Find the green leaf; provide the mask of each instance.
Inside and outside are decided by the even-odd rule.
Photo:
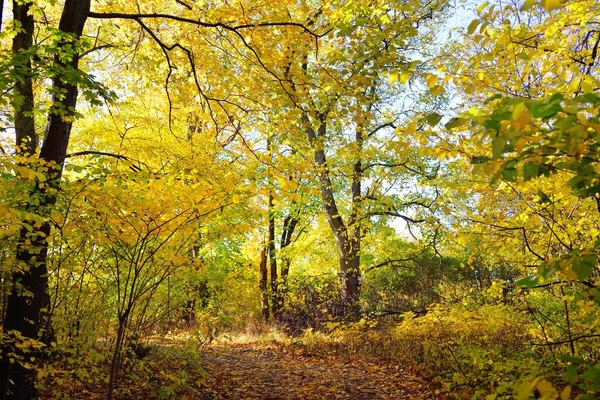
[[[530,111],[533,117],[545,119],[551,117],[555,115],[563,109],[556,101],[551,103],[546,103],[536,104],[531,107]]]
[[[517,281],[516,284],[517,287],[531,288],[538,285],[539,281],[539,277],[532,277],[528,276]]]
[[[545,164],[540,164],[538,167],[538,176],[542,176],[543,175],[547,177],[551,176],[550,175],[550,168]]]
[[[537,194],[537,195],[540,199],[540,204],[552,203],[552,201],[550,197],[545,193],[541,190],[538,189]]]
[[[578,366],[579,365],[570,365],[565,371],[563,375],[566,381],[571,384],[575,384],[577,380]]]
[[[587,186],[588,182],[588,178],[585,176],[580,175],[576,175],[568,181],[569,186],[576,192],[577,192],[583,189]]]
[[[438,124],[442,118],[442,115],[436,113],[432,113],[428,115],[427,115],[425,119],[425,120],[430,126],[434,126]]]
[[[523,169],[523,176],[525,180],[526,181],[527,181],[538,176],[539,169],[538,165],[531,162],[528,162],[524,164]]]
[[[577,274],[578,279],[583,281],[591,276],[596,266],[596,257],[593,255],[586,255],[584,256],[577,256],[573,257],[572,262],[572,267],[573,271]]]
[[[550,97],[549,102],[559,102],[563,100],[564,100],[564,95],[561,93],[555,93]]]
[[[597,95],[593,93],[585,93],[585,94],[575,97],[574,101],[575,100],[580,103],[589,103],[594,105],[600,102],[600,96]]]
[[[481,156],[471,157],[471,164],[482,164],[487,162],[491,160],[489,157]]]
[[[582,365],[586,363],[586,361],[582,358],[578,357],[574,357],[570,355],[558,355],[557,358],[562,361],[569,362],[578,365]]]
[[[514,168],[507,168],[502,171],[502,175],[503,179],[509,182],[514,182],[517,180],[518,174],[518,170]]]
[[[493,159],[497,159],[503,154],[506,143],[506,139],[502,136],[493,139],[492,144],[492,151]]]
[[[590,381],[594,383],[593,386],[595,390],[600,389],[600,363],[596,363],[598,364],[589,365],[586,369],[581,376],[584,379]]]
[[[484,128],[492,130],[499,131],[501,127],[501,122],[506,120],[510,120],[512,116],[512,112],[505,109],[503,109],[498,112],[496,112],[489,118],[484,122]]]
[[[538,272],[543,279],[548,280],[552,278],[560,269],[559,264],[560,259],[554,259],[552,260],[544,262],[540,267],[539,266]]]
[[[445,128],[447,129],[451,129],[462,126],[463,125],[467,122],[467,119],[454,117],[449,122],[445,124]]]

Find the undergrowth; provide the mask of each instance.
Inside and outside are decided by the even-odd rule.
[[[404,314],[401,322],[383,322],[375,320],[362,320],[351,324],[327,323],[328,332],[308,330],[297,340],[310,351],[328,351],[373,356],[398,363],[405,369],[414,371],[429,379],[436,394],[452,398],[495,399],[526,399],[530,398],[567,399],[583,394],[583,390],[569,384],[562,375],[568,364],[547,348],[535,345],[537,328],[526,314],[506,305],[485,305],[471,309],[463,305],[447,306],[432,306],[423,317],[410,313]],[[591,390],[587,396],[593,396],[598,393]]]

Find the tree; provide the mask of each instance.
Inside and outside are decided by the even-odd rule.
[[[220,17],[205,9],[196,9],[180,1],[172,14],[152,12],[145,13],[138,9],[131,12],[129,5],[118,11],[107,9],[110,5],[98,4],[105,12],[91,12],[90,1],[65,0],[64,4],[55,5],[51,2],[38,4],[13,1],[13,23],[15,35],[13,39],[13,55],[5,57],[3,91],[10,92],[14,109],[13,118],[15,128],[17,152],[26,158],[39,158],[38,174],[29,194],[31,200],[25,207],[28,212],[47,218],[48,213],[56,202],[73,123],[78,114],[76,110],[80,90],[88,102],[97,104],[99,98],[110,98],[109,92],[95,81],[93,77],[79,69],[80,57],[90,51],[110,49],[113,45],[109,42],[90,47],[82,38],[87,19],[134,21],[162,52],[168,65],[167,89],[174,69],[170,52],[177,50],[181,52],[191,74],[195,79],[195,85],[206,106],[226,104],[226,100],[210,98],[199,84],[194,53],[182,41],[169,44],[157,33],[161,21],[171,21],[179,27],[212,29],[220,36],[223,30],[236,37],[240,47],[252,49],[240,32],[277,26],[289,29],[312,32],[302,25],[287,19],[280,22],[247,22],[244,15],[239,23],[224,23]],[[51,340],[51,328],[45,315],[49,306],[47,261],[48,241],[52,229],[46,218],[43,223],[21,228],[16,257],[19,264],[12,277],[14,289],[9,297],[3,328],[6,335],[15,335],[18,331],[24,337],[41,340],[47,343]],[[0,367],[3,397],[32,398],[35,392],[33,371],[20,362],[15,362],[15,353],[6,339]],[[43,90],[52,96],[49,107],[43,110],[47,116],[44,138],[37,154],[38,137],[36,133],[35,116],[40,114],[36,107],[34,86],[36,77]],[[56,12],[60,15],[58,26],[53,28],[49,18],[37,23],[33,15]],[[38,31],[50,39],[48,46],[34,43],[34,36]],[[44,78],[52,78],[52,87],[44,87]],[[96,40],[103,40],[101,25]],[[154,4],[147,4],[149,10]],[[147,22],[156,22],[154,26]]]
[[[361,243],[365,228],[364,223],[371,217],[384,215],[398,217],[410,224],[425,221],[410,216],[411,207],[429,206],[431,202],[426,200],[402,201],[399,196],[385,196],[384,185],[395,185],[384,177],[385,172],[371,173],[374,169],[405,168],[409,172],[416,172],[405,160],[391,159],[378,146],[377,141],[390,141],[389,132],[397,128],[396,132],[401,134],[403,129],[397,126],[398,115],[390,104],[399,99],[382,79],[382,71],[392,71],[396,78],[400,70],[405,77],[414,72],[418,63],[410,62],[408,52],[428,41],[427,34],[417,30],[425,21],[444,6],[443,2],[414,3],[407,7],[383,1],[368,5],[340,5],[334,13],[324,8],[306,16],[307,24],[332,28],[328,35],[320,39],[319,52],[313,56],[307,47],[294,43],[279,47],[279,62],[272,67],[283,101],[281,112],[288,112],[294,122],[289,129],[304,136],[312,153],[314,174],[318,183],[323,210],[336,241],[340,267],[340,277],[343,282],[343,297],[350,315],[357,316],[360,287],[360,265]],[[374,183],[370,188],[364,188],[367,179]],[[340,176],[339,189],[334,180],[336,174]],[[423,170],[416,174],[428,175]]]
[[[493,96],[484,104],[479,104],[448,123],[447,127],[458,131],[471,130],[471,137],[461,136],[457,149],[468,156],[475,169],[494,178],[497,192],[502,193],[502,201],[495,207],[481,206],[471,214],[471,223],[486,225],[495,232],[515,239],[504,243],[510,246],[520,243],[529,259],[526,264],[540,264],[540,276],[548,279],[556,275],[568,280],[577,279],[585,281],[595,274],[596,262],[589,252],[595,253],[594,237],[587,234],[596,230],[594,218],[589,219],[597,207],[596,200],[598,182],[594,166],[597,160],[595,154],[596,118],[594,110],[599,101],[594,91],[598,88],[597,49],[600,39],[593,28],[596,5],[571,4],[556,11],[554,3],[544,3],[545,10],[535,7],[532,1],[520,7],[513,3],[498,9],[492,6],[479,8],[480,17],[471,22],[471,31],[481,24],[480,33],[473,35],[471,44],[477,51],[457,64],[458,74],[455,81],[482,98],[484,91],[492,90]],[[489,66],[492,59],[500,60],[501,69],[493,70]],[[494,224],[496,218],[503,223]]]
[[[527,1],[523,4],[515,2],[481,5],[477,16],[468,27],[469,35],[455,59],[455,69],[446,77],[471,97],[445,126],[453,135],[440,137],[440,153],[462,156],[453,161],[457,169],[473,171],[468,180],[454,181],[451,185],[469,192],[472,205],[464,208],[462,217],[455,218],[459,244],[490,256],[485,261],[491,270],[505,265],[520,272],[516,287],[544,291],[561,302],[562,323],[557,326],[555,320],[529,304],[537,297],[527,296],[528,311],[540,326],[546,345],[556,349],[565,346],[571,357],[578,356],[583,342],[593,340],[598,324],[583,316],[589,314],[590,304],[599,305],[598,288],[598,197],[597,154],[599,88],[598,51],[600,36],[596,28],[599,10],[596,2],[575,2]],[[585,375],[589,376],[597,363],[592,358],[578,363],[587,365]],[[505,282],[507,290],[512,291],[515,282]]]
[[[78,91],[77,84],[80,78],[76,73],[79,61],[79,53],[76,47],[89,12],[90,1],[66,0],[60,20],[55,45],[56,54],[51,65],[56,71],[51,90],[53,97],[43,142],[39,152],[39,160],[44,169],[43,180],[37,180],[30,192],[30,198],[36,199],[37,205],[32,202],[25,207],[29,212],[44,216],[55,203],[73,119],[75,115]],[[46,221],[34,226],[31,232],[24,226],[20,229],[16,258],[19,264],[12,277],[14,287],[8,299],[3,327],[5,334],[12,335],[18,332],[25,337],[49,342],[51,331],[46,315],[49,305],[47,259],[47,238],[50,234],[50,223]],[[18,31],[13,40],[13,51],[16,57],[11,63],[21,77],[14,89],[14,119],[17,152],[24,153],[25,157],[33,155],[37,147],[37,137],[35,129],[32,72],[30,57],[35,54],[32,43],[35,27],[30,3],[13,2],[13,15]],[[34,398],[33,373],[20,362],[14,363],[13,350],[4,345],[0,369],[3,399],[12,391],[12,398]]]

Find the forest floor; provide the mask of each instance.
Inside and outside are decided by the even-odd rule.
[[[380,359],[353,354],[342,354],[336,350],[317,347],[310,348],[289,339],[278,340],[255,337],[249,340],[238,341],[234,340],[205,345],[184,337],[152,341],[149,355],[122,376],[114,391],[114,400],[131,399],[258,400],[333,399],[372,400],[432,399],[438,397],[429,390],[427,383],[416,374],[396,364]],[[75,370],[59,372],[44,379],[44,389],[41,394],[43,399],[106,399],[108,378],[84,367],[80,367]],[[76,379],[82,375],[89,379]]]
[[[358,355],[341,355],[324,352],[309,351],[301,346],[273,343],[251,342],[247,343],[227,343],[208,346],[202,357],[207,374],[201,400],[224,399],[254,399],[267,400],[300,399],[351,399],[355,400],[400,399],[430,399],[435,397],[428,389],[426,383],[408,371],[403,370],[399,365],[375,359],[368,359]]]

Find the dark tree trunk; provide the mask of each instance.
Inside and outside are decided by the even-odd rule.
[[[277,321],[285,304],[285,299],[288,289],[288,278],[291,261],[287,255],[281,255],[280,260],[281,267],[280,274],[280,279],[278,288],[279,300],[278,308],[276,313],[274,316]],[[280,250],[282,250],[289,246],[291,243],[292,236],[299,221],[298,217],[293,217],[288,215],[284,220],[280,242]]]
[[[37,146],[37,136],[35,130],[35,124],[33,116],[34,106],[34,100],[32,76],[32,67],[30,55],[28,52],[31,48],[33,43],[34,27],[34,21],[33,17],[30,13],[30,3],[18,4],[21,2],[13,1],[13,18],[20,23],[22,28],[13,39],[12,48],[15,60],[17,65],[16,71],[23,78],[15,82],[14,94],[22,99],[20,106],[15,107],[14,114],[15,141],[17,153],[27,156],[34,154]]]
[[[44,223],[30,231],[21,228],[16,257],[19,267],[12,275],[13,289],[8,298],[4,329],[5,333],[12,331],[20,331],[23,336],[48,342],[50,337],[50,326],[47,315],[49,305],[47,256],[48,246],[46,239],[50,234],[50,224]],[[36,184],[29,197],[38,199],[37,205],[28,205],[28,211],[44,217],[56,201],[55,192],[59,187],[63,164],[65,159],[78,92],[76,84],[72,82],[64,82],[59,74],[53,81],[53,87],[56,92],[64,94],[64,98],[53,98],[52,109],[62,113],[53,112],[49,115],[43,144],[40,153],[40,161],[54,165],[47,174],[46,185]],[[2,359],[0,363],[0,375],[2,391],[2,398],[21,399],[33,399],[36,395],[34,384],[35,373],[22,367],[18,362],[10,363],[8,354],[15,351],[8,343],[2,347]],[[33,93],[30,80],[26,79],[14,89],[23,99],[22,107],[15,110],[16,142],[17,146],[31,153],[37,143],[33,120],[26,107],[33,109]],[[66,0],[59,25],[61,31],[73,34],[76,38],[80,37],[90,9],[90,0]],[[13,41],[13,50],[25,49],[32,44],[34,21],[30,15],[28,6],[15,1],[13,5],[15,19],[21,23],[24,29]],[[76,53],[71,60],[62,60],[57,56],[54,61],[59,70],[77,69],[79,58]],[[66,38],[59,45],[67,47],[73,44]],[[24,65],[26,76],[30,67],[30,63]],[[28,353],[28,357],[35,356],[39,358],[42,354]]]
[[[0,0],[0,33],[2,30],[3,13],[4,7],[4,0]]]
[[[358,231],[358,241],[355,234],[350,235],[349,228],[344,222],[337,207],[325,152],[323,145],[327,129],[325,115],[319,116],[319,125],[316,132],[311,126],[308,116],[305,113],[301,119],[310,144],[314,152],[314,161],[317,167],[319,184],[325,215],[335,237],[338,251],[343,292],[342,294],[347,316],[358,317],[358,302],[360,291],[360,231]],[[360,184],[357,189],[360,193]],[[353,209],[353,215],[357,212]]]
[[[264,320],[268,321],[270,316],[269,313],[269,302],[267,289],[268,283],[268,272],[267,265],[268,261],[267,256],[268,247],[264,246],[261,251],[259,269],[260,267],[260,277],[259,286],[261,297],[261,308]]]
[[[358,304],[360,288],[360,259],[361,245],[362,189],[363,166],[362,163],[362,152],[364,141],[363,128],[360,124],[355,131],[355,143],[357,147],[357,153],[353,168],[351,187],[352,205],[351,213],[348,221],[349,239],[348,243],[349,249],[346,262],[347,266],[345,279],[347,288],[352,287],[347,291],[350,295],[357,296],[349,301],[353,309],[347,310],[357,318],[359,313]]]
[[[6,312],[3,322],[4,333],[10,335],[10,331],[19,331],[23,336],[37,338],[40,324],[32,325],[28,321],[40,321],[41,310],[50,305],[47,296],[24,297],[20,292],[21,288],[32,293],[44,293],[44,287],[47,283],[45,264],[46,252],[34,255],[32,249],[44,240],[39,233],[31,235],[23,227],[19,234],[16,258],[20,263],[18,269],[13,272],[11,290],[7,300]],[[16,153],[25,157],[32,155],[35,151],[37,140],[33,115],[34,103],[30,56],[28,52],[33,44],[34,23],[33,17],[30,13],[30,5],[13,1],[13,19],[21,24],[21,29],[13,39],[12,48],[16,64],[16,72],[23,78],[15,82],[14,95],[20,97],[20,104],[15,106],[14,115]],[[19,364],[10,362],[11,353],[19,355],[11,345],[2,346],[2,360],[0,360],[0,374],[2,393],[2,398],[10,398],[9,391],[15,392],[12,398],[33,398],[35,394],[33,383],[33,375]],[[10,378],[14,382],[14,386],[10,387]],[[23,205],[24,209],[29,209],[28,205]],[[30,239],[31,244],[24,244]],[[47,223],[43,230],[47,230]]]
[[[280,295],[278,285],[278,281],[277,258],[275,244],[275,214],[273,208],[273,200],[274,200],[272,192],[269,192],[268,207],[268,253],[270,272],[271,304],[272,312],[274,316],[278,314],[280,309]]]

